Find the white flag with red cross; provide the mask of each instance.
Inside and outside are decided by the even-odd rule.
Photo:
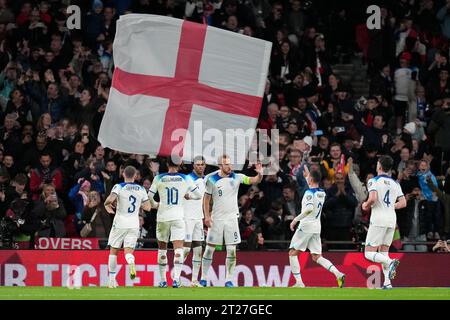
[[[168,156],[175,154],[182,156],[183,160],[191,160],[197,155],[204,155],[208,163],[214,163],[217,157],[226,150],[246,155],[250,145],[249,139],[226,139],[235,132],[249,132],[256,127],[266,80],[272,43],[239,34],[200,24],[164,16],[129,14],[121,17],[117,23],[117,30],[113,46],[113,54],[115,66],[110,94],[98,138],[102,145],[119,151],[129,153]],[[211,151],[211,147],[216,147],[215,154],[207,151]]]

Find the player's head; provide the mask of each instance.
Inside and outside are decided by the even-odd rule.
[[[204,173],[206,166],[205,160],[203,156],[196,156],[193,160],[193,167],[194,171],[198,176],[202,176]]]
[[[181,164],[181,160],[178,156],[174,155],[173,155],[167,159],[167,165],[169,169],[169,171],[178,171]]]
[[[223,155],[218,158],[218,165],[220,169],[222,172],[223,173],[227,175],[231,173],[232,169],[231,160],[229,156],[227,155]]]
[[[392,170],[394,162],[392,158],[393,157],[391,157],[387,155],[383,155],[379,157],[377,164],[377,172],[379,173],[381,172],[388,173]]]
[[[308,181],[307,181],[309,185],[313,184],[315,185],[320,183],[322,178],[320,171],[316,170],[312,170],[309,175],[308,177]]]
[[[126,166],[123,172],[123,176],[126,181],[133,181],[133,183],[136,177],[137,173],[137,172],[136,168],[132,166]]]

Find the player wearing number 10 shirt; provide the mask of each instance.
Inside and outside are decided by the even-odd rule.
[[[370,261],[381,263],[383,268],[383,272],[385,279],[383,289],[392,289],[391,281],[396,275],[396,269],[399,264],[399,260],[395,259],[390,259],[388,252],[393,239],[396,223],[396,209],[400,209],[406,207],[406,200],[400,186],[397,181],[393,180],[390,175],[394,163],[392,158],[388,156],[381,156],[377,163],[377,171],[378,175],[368,181],[369,199],[362,204],[362,209],[366,211],[372,208],[371,212],[370,223],[365,244],[365,257]]]
[[[178,172],[180,160],[168,158],[168,172],[156,176],[149,191],[149,198],[153,206],[158,206],[157,218],[156,235],[158,242],[158,261],[160,277],[159,287],[163,288],[167,287],[166,271],[167,261],[167,245],[170,239],[174,249],[174,262],[173,287],[177,288],[181,286],[180,279],[181,270],[184,259],[184,253],[183,246],[185,238],[184,201],[196,200],[201,199],[202,195],[191,176],[182,174]],[[160,202],[155,204],[153,197],[157,193],[159,194]]]
[[[136,275],[135,260],[133,254],[139,234],[139,212],[141,207],[145,210],[150,210],[151,208],[147,193],[143,187],[134,183],[136,176],[136,169],[131,166],[127,166],[124,170],[123,176],[125,182],[115,185],[104,204],[107,211],[111,214],[115,214],[112,228],[110,232],[108,243],[110,247],[110,253],[108,262],[109,272],[109,287],[113,288],[117,287],[116,277],[117,255],[123,244],[125,254],[125,258],[128,264],[131,279],[134,279]],[[113,207],[115,202],[116,212]]]

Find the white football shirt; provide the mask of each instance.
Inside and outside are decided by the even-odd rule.
[[[204,177],[199,177],[193,172],[188,175],[194,182],[194,183],[198,188],[202,196],[199,200],[189,199],[184,202],[184,219],[203,219],[204,215],[203,214],[203,198],[205,190],[205,182]]]
[[[193,200],[185,200],[184,196],[188,192],[194,191],[198,188],[194,183],[193,179],[189,175],[185,175],[180,173],[164,173],[156,176],[153,181],[152,185],[148,193],[154,194],[152,196],[158,192],[160,200],[157,215],[157,221],[163,221],[184,220],[184,205],[185,201],[195,201]]]
[[[302,201],[302,212],[306,210],[313,210],[307,216],[300,220],[299,227],[298,225],[299,230],[308,233],[321,233],[321,215],[326,195],[323,189],[317,188],[312,188],[305,191]]]
[[[116,213],[114,218],[113,225],[116,228],[139,228],[139,214],[142,203],[149,200],[146,192],[144,188],[138,184],[132,183],[124,183],[126,182],[114,185],[111,192],[117,195],[117,200]]]
[[[211,215],[212,221],[226,220],[239,217],[238,199],[237,198],[239,187],[241,183],[249,184],[248,178],[246,175],[232,172],[228,177],[221,177],[218,170],[206,176],[206,193],[212,196],[213,203]]]
[[[400,186],[397,181],[386,175],[379,175],[369,180],[368,185],[369,194],[372,190],[377,192],[377,201],[373,204],[371,212],[370,223],[372,225],[384,227],[394,228],[396,224],[396,214],[394,206],[397,201],[400,197],[404,196]]]

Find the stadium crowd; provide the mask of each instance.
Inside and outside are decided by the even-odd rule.
[[[139,171],[139,181],[148,191],[154,176],[166,170],[165,159],[126,154],[103,148],[97,140],[100,124],[106,108],[113,70],[112,50],[117,16],[129,13],[148,13],[178,17],[271,41],[273,46],[270,68],[258,124],[259,129],[279,129],[278,173],[264,176],[262,184],[241,189],[239,200],[242,249],[286,249],[288,244],[269,240],[291,240],[289,224],[300,211],[301,200],[306,184],[302,174],[305,163],[322,172],[327,198],[323,209],[322,236],[329,249],[351,249],[364,239],[370,213],[362,211],[361,204],[367,197],[366,181],[374,175],[378,155],[389,154],[395,159],[394,178],[399,181],[408,201],[408,207],[398,211],[398,230],[394,240],[414,242],[403,247],[412,251],[426,251],[431,249],[419,242],[446,240],[450,232],[450,84],[449,75],[450,1],[416,0],[381,1],[381,30],[367,30],[365,9],[370,3],[348,1],[258,0],[176,1],[172,0],[16,1],[0,0],[0,210],[2,239],[12,231],[16,239],[34,237],[78,237],[84,224],[94,218],[91,237],[107,238],[113,218],[102,205],[115,183],[122,182],[121,174],[125,165],[134,165]],[[360,58],[368,67],[367,79],[370,83],[370,94],[364,100],[354,96],[352,88],[335,74],[332,66],[339,62],[350,62]],[[68,30],[66,7],[71,4],[79,5],[83,14],[80,30]],[[142,237],[155,238],[155,213],[141,212]],[[190,172],[187,164],[182,170]],[[350,241],[343,244],[331,241]]]

